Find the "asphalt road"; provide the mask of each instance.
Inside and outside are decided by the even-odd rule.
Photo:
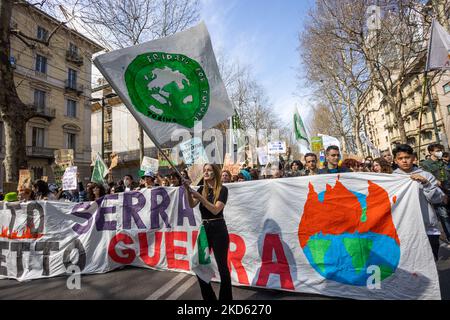
[[[196,277],[187,274],[129,267],[122,269],[103,274],[89,275],[83,275],[81,279],[81,288],[70,290],[66,287],[67,277],[59,277],[47,279],[41,279],[25,282],[19,282],[15,280],[0,280],[0,299],[10,299],[14,300],[31,299],[56,300],[95,300],[99,299],[116,300],[202,300]],[[233,287],[233,295],[236,300],[316,300],[321,299],[326,300],[333,299],[332,297],[286,292],[275,290],[268,290],[253,288]],[[439,273],[442,299],[450,300],[450,245],[441,244],[440,257],[437,265]],[[214,283],[213,286],[217,293],[219,285]]]

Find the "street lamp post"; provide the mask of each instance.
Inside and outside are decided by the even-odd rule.
[[[100,102],[101,100],[101,156],[103,161],[105,160],[104,149],[104,112],[106,105],[104,100],[116,97],[117,97],[117,94],[113,93],[109,93],[101,98],[93,98],[89,100],[92,102]]]

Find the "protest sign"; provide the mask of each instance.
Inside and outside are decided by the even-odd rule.
[[[77,188],[77,168],[76,166],[66,167],[64,174],[62,178],[62,188],[64,191],[69,190],[76,190]]]
[[[31,171],[27,169],[23,169],[19,170],[19,180],[17,188],[18,191],[21,187],[28,186],[26,187],[31,187]]]
[[[186,165],[201,165],[205,164],[209,162],[202,141],[198,136],[194,138],[189,140],[185,142],[179,144],[180,149],[183,155],[183,160]]]
[[[118,154],[114,153],[112,154],[111,155],[111,161],[110,168],[108,169],[112,169],[118,166],[119,156]]]
[[[269,142],[267,146],[269,155],[277,154],[281,154],[286,153],[286,143],[283,141],[272,141],[274,142]]]
[[[418,195],[421,191],[418,183],[406,176],[363,173],[345,173],[338,175],[322,175],[284,179],[254,181],[250,183],[228,184],[228,199],[224,212],[230,239],[229,263],[232,282],[236,285],[318,294],[355,299],[440,299],[439,279],[431,248],[426,234]],[[83,274],[103,273],[127,266],[192,273],[192,261],[201,223],[201,215],[198,208],[190,209],[185,194],[184,187],[147,189],[143,191],[106,195],[103,199],[89,203],[37,202],[20,203],[13,211],[4,203],[0,203],[0,243],[3,259],[0,279],[12,278],[22,281],[64,275],[69,267],[76,264]],[[26,244],[26,259],[22,259],[23,251],[15,249]],[[43,259],[42,248],[49,248]],[[217,266],[212,266],[217,276]]]
[[[322,137],[312,137],[311,140],[311,146],[312,152],[318,153],[322,150],[324,149],[323,142],[323,141]]]
[[[65,167],[72,166],[74,161],[74,153],[73,149],[59,149],[54,151],[55,163],[57,165]]]
[[[140,167],[140,170],[144,172],[147,171],[151,171],[156,174],[158,172],[159,166],[159,160],[144,156]]]
[[[158,155],[159,167],[170,167],[170,164],[160,151],[158,151]],[[172,149],[168,148],[164,149],[162,149],[162,151],[167,157],[173,165],[175,165],[177,164],[172,157]]]

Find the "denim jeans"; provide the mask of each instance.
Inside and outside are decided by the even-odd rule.
[[[219,300],[224,301],[232,301],[232,289],[230,272],[228,268],[228,260],[229,236],[225,220],[221,219],[222,220],[216,220],[204,223],[205,230],[207,237],[210,249],[212,248],[219,272],[220,276],[220,287]],[[216,301],[217,299],[211,284],[205,282],[198,277],[199,284],[201,289],[202,296],[205,301]]]
[[[435,205],[434,208],[439,219],[442,225],[442,227],[446,236],[447,240],[449,240],[450,242],[450,219],[447,206],[443,205]]]

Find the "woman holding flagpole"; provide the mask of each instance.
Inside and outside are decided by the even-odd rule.
[[[223,213],[228,197],[228,189],[222,185],[221,176],[221,171],[218,165],[211,164],[205,164],[203,167],[203,173],[204,185],[199,187],[198,191],[192,190],[189,186],[189,181],[184,180],[184,184],[190,207],[193,208],[200,204],[199,208],[201,213],[203,226],[206,232],[209,248],[213,250],[220,276],[221,283],[220,286],[219,300],[224,301],[232,300],[232,293],[231,278],[227,263],[229,244],[229,236]],[[211,284],[204,281],[198,276],[198,279],[203,299],[207,301],[213,301],[217,299]]]

